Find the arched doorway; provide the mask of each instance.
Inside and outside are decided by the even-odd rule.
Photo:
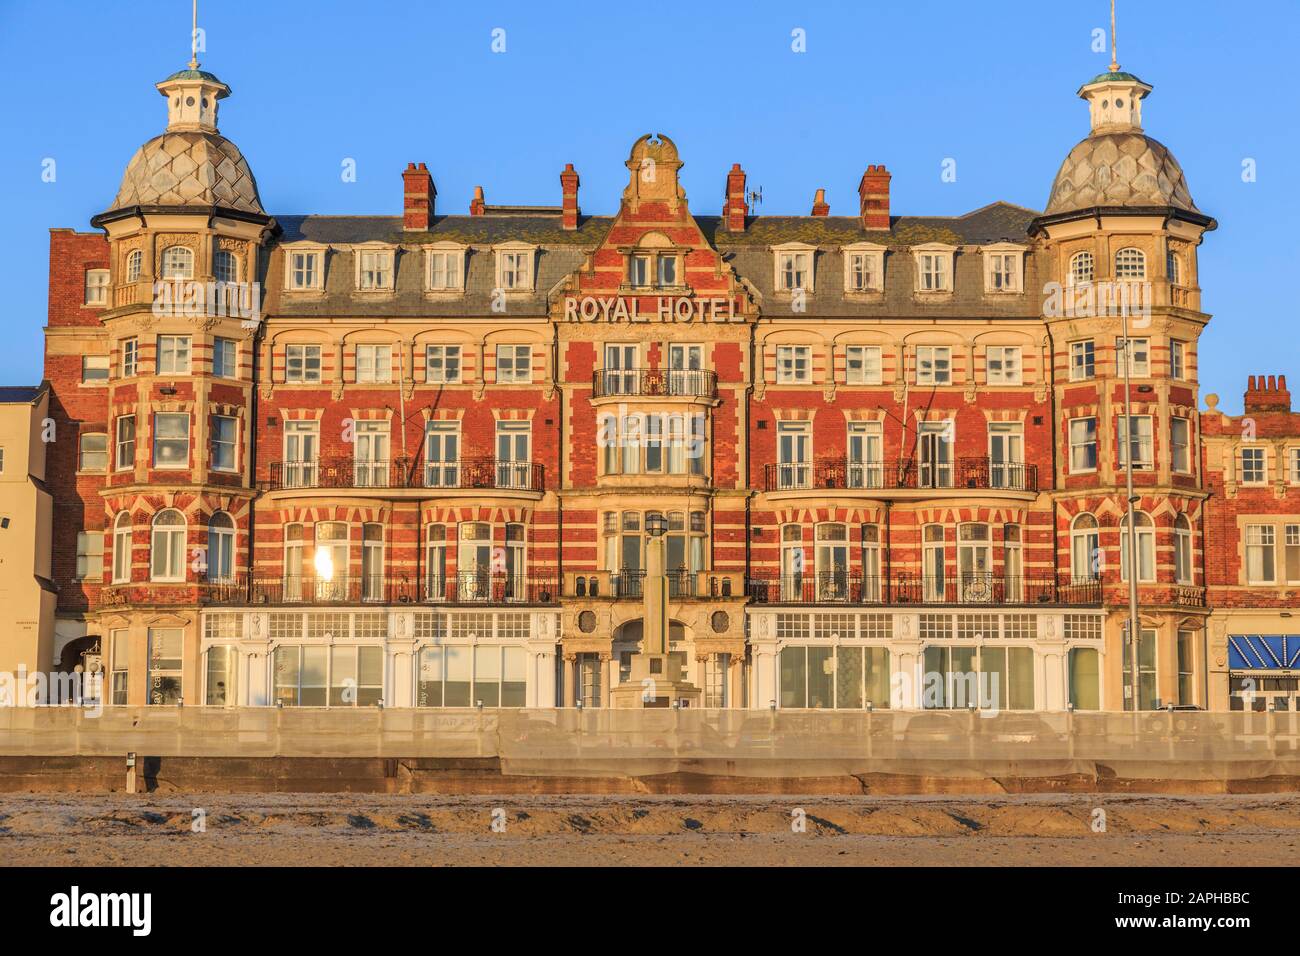
[[[102,674],[101,636],[90,634],[70,641],[64,648],[55,669],[57,675],[73,675],[73,680],[57,679],[51,681],[48,693],[49,702],[57,704],[81,699],[83,695],[85,675],[91,673]]]

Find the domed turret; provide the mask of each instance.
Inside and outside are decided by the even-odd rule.
[[[214,207],[265,217],[253,174],[241,152],[232,142],[219,134],[217,123],[218,102],[230,95],[231,89],[211,72],[199,70],[194,62],[190,67],[173,74],[156,85],[168,104],[168,124],[165,133],[143,144],[130,161],[110,212],[135,207]]]
[[[1153,87],[1113,64],[1111,70],[1097,76],[1080,88],[1077,94],[1090,104],[1091,134],[1072,149],[1055,177],[1045,214],[1051,215],[1098,207],[1170,207],[1197,213],[1182,170],[1168,148],[1142,131],[1140,106]]]

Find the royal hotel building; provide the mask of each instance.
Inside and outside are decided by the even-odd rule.
[[[647,515],[666,515],[672,649],[709,708],[963,707],[946,686],[924,699],[925,674],[997,674],[997,707],[1030,710],[1131,708],[1134,656],[1138,706],[1256,707],[1242,686],[1267,689],[1272,706],[1294,706],[1300,629],[1288,621],[1300,589],[1300,423],[1282,381],[1252,381],[1244,419],[1199,409],[1198,340],[1203,327],[1197,248],[1216,222],[1196,206],[1175,157],[1141,128],[1148,84],[1115,69],[1081,86],[1092,129],[1065,157],[1042,213],[998,201],[958,217],[906,216],[890,208],[890,171],[867,165],[853,207],[833,216],[819,188],[807,215],[753,215],[741,165],[725,170],[722,210],[694,208],[679,184],[680,150],[663,134],[634,142],[615,215],[584,215],[575,168],[559,171],[559,206],[490,205],[478,188],[465,215],[447,210],[424,163],[402,171],[402,215],[330,216],[269,214],[244,154],[217,130],[227,84],[192,65],[159,83],[168,124],[129,161],[118,193],[84,232],[53,229],[45,373],[58,437],[49,450],[56,605],[52,665],[102,667],[111,704],[445,707],[607,707],[641,637]],[[1135,467],[1137,569],[1126,558],[1124,455]],[[1136,656],[1125,649],[1129,573],[1140,581],[1141,627]],[[1131,310],[1128,349],[1115,300]],[[1123,417],[1126,359],[1133,418]]]

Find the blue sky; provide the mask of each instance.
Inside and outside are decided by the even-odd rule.
[[[1087,131],[1086,105],[1073,95],[1079,84],[1107,66],[1109,54],[1092,52],[1093,29],[1109,26],[1106,0],[895,3],[452,3],[385,0],[297,3],[200,0],[208,50],[199,59],[234,89],[222,107],[221,128],[247,155],[270,213],[399,214],[402,169],[408,161],[426,161],[435,176],[439,211],[465,212],[475,184],[484,185],[489,203],[558,204],[560,168],[572,161],[581,174],[583,212],[612,213],[627,175],[623,163],[633,139],[646,132],[666,132],[681,147],[686,192],[696,213],[718,213],[727,169],[739,161],[764,195],[761,213],[806,213],[816,187],[825,187],[833,214],[855,210],[857,181],[867,163],[889,165],[894,214],[955,215],[999,199],[1042,209],[1059,162]],[[1295,321],[1300,209],[1295,53],[1300,47],[1300,5],[1291,0],[1229,5],[1203,0],[1119,0],[1120,64],[1156,87],[1144,106],[1144,127],[1178,156],[1198,206],[1221,222],[1200,249],[1204,308],[1215,315],[1200,344],[1202,392],[1219,392],[1226,411],[1238,410],[1248,374],[1288,373],[1300,399],[1300,329]],[[185,0],[71,3],[60,0],[0,0],[0,273],[9,302],[0,383],[35,383],[40,375],[50,226],[88,227],[89,216],[108,207],[133,150],[164,127],[165,104],[152,85],[188,60],[190,4]],[[56,182],[41,182],[44,159],[56,160]],[[343,160],[356,160],[357,181],[341,181]],[[941,165],[956,159],[957,182],[942,182]],[[794,29],[806,31],[806,53],[791,51]],[[1257,182],[1241,181],[1245,159],[1256,161]],[[491,51],[495,28],[505,30],[505,53]]]

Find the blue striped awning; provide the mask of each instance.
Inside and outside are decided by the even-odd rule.
[[[1297,668],[1300,657],[1300,635],[1232,635],[1228,637],[1229,651],[1229,668],[1233,670],[1276,670]]]

